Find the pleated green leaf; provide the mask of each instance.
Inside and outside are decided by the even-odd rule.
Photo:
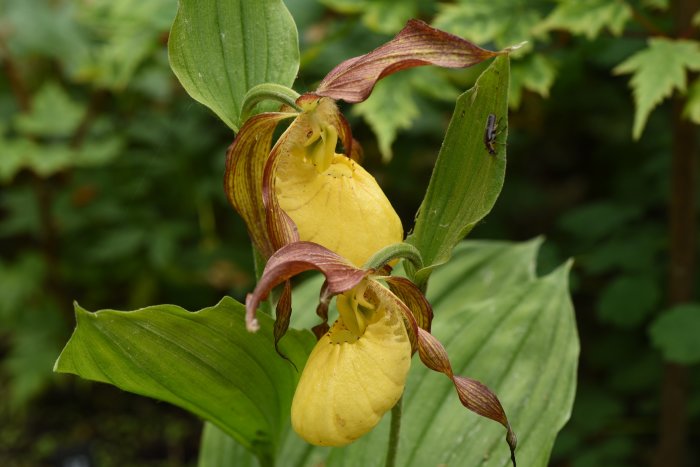
[[[250,452],[214,424],[206,422],[203,429],[200,445],[199,457],[197,467],[259,467],[260,463]]]
[[[245,330],[244,306],[227,296],[215,306],[194,313],[173,305],[160,305],[129,312],[106,310],[91,313],[76,305],[77,327],[55,365],[55,371],[75,374],[87,379],[113,384],[121,389],[175,404],[215,424],[224,432],[257,456],[263,466],[272,464],[288,424],[292,396],[299,375],[294,367],[275,352],[272,336],[273,320],[266,315],[259,316],[261,328],[257,334]],[[280,344],[280,350],[298,368],[302,368],[315,340],[309,331],[290,331]]]
[[[437,159],[425,197],[419,209],[413,231],[405,241],[416,246],[421,253],[425,268],[416,273],[417,282],[424,281],[435,266],[446,262],[450,257],[453,248],[492,208],[501,190],[504,181],[506,161],[507,115],[509,72],[509,59],[507,55],[498,57],[480,76],[473,88],[463,94],[458,98],[453,116]],[[486,127],[490,120],[493,136],[486,145],[485,137]]]
[[[299,63],[298,35],[294,21],[282,0],[180,0],[179,7],[169,38],[169,56],[171,67],[183,86],[193,98],[211,109],[235,132],[241,127],[240,116],[244,95],[256,85],[268,82],[290,87],[297,74]]]

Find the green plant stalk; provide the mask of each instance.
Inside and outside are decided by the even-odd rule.
[[[299,112],[303,110],[294,102],[299,98],[299,94],[295,91],[283,85],[272,83],[264,83],[255,86],[248,91],[244,97],[241,113],[241,125],[251,116],[256,105],[261,102],[269,100],[277,102],[288,106]]]
[[[396,464],[396,460],[400,435],[402,412],[402,404],[403,400],[402,396],[392,409],[391,414],[391,423],[385,467],[394,467]]]

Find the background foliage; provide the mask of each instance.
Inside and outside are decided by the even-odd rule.
[[[240,299],[252,286],[252,263],[244,227],[225,201],[221,183],[225,149],[234,134],[183,92],[167,65],[167,33],[176,11],[176,0],[1,0],[0,5],[0,252],[0,394],[0,465],[45,465],[62,458],[85,455],[104,465],[193,465],[201,426],[197,419],[176,409],[99,385],[51,373],[51,367],[74,322],[71,301],[78,296],[85,309],[130,309],[169,301],[193,310],[214,304],[227,292]],[[660,315],[669,302],[666,279],[670,237],[666,229],[673,127],[671,102],[663,98],[686,91],[683,111],[690,120],[700,120],[700,87],[687,72],[698,69],[697,29],[681,41],[649,36],[674,35],[667,1],[550,1],[491,0],[444,3],[420,0],[396,3],[382,0],[327,0],[320,2],[286,1],[299,28],[302,57],[298,84],[310,88],[341,59],[366,52],[400,29],[409,17],[418,17],[493,49],[528,40],[519,59],[514,59],[509,128],[509,166],[503,192],[492,213],[471,232],[473,237],[525,240],[546,234],[539,261],[541,274],[573,255],[572,283],[582,346],[578,393],[572,419],[555,443],[554,465],[639,465],[647,461],[656,438],[663,359],[694,365],[699,358],[690,332],[698,326],[697,304],[684,305]],[[447,71],[416,69],[387,78],[368,101],[350,109],[355,136],[365,145],[366,163],[409,226],[427,183],[456,96],[473,82],[479,70]],[[690,366],[690,446],[699,446],[700,374]],[[700,453],[691,450],[688,462],[698,461]]]

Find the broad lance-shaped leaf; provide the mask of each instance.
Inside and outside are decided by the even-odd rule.
[[[90,313],[76,305],[77,327],[54,367],[57,372],[72,373],[91,380],[109,383],[125,390],[175,404],[215,424],[258,457],[263,465],[271,464],[281,443],[281,436],[288,423],[292,397],[298,377],[296,370],[276,353],[273,338],[273,320],[266,315],[259,318],[260,332],[253,334],[245,330],[244,306],[228,297],[215,306],[192,313],[173,305],[160,305],[129,312],[106,310]],[[298,368],[302,368],[314,342],[310,332],[290,331],[279,348]]]
[[[425,267],[415,275],[418,284],[426,281],[433,267],[448,261],[454,247],[492,208],[501,190],[505,176],[506,156],[508,84],[509,80],[509,59],[507,55],[498,57],[479,78],[473,88],[461,95],[457,101],[454,113],[437,159],[425,197],[419,209],[413,231],[406,240],[418,248],[421,253]],[[486,133],[490,130],[491,137]]]
[[[277,112],[260,114],[250,119],[246,122],[227,152],[224,188],[229,201],[245,221],[251,239],[260,253],[266,258],[274,252],[275,248],[269,238],[268,231],[267,213],[264,205],[262,192],[264,168],[267,162],[274,132],[279,122],[285,119],[295,117],[294,113]]]
[[[178,11],[169,38],[169,56],[171,68],[191,97],[210,108],[235,132],[241,127],[240,114],[244,97],[249,90],[258,84],[269,83],[291,86],[297,74],[299,63],[298,36],[294,21],[282,0],[180,0]]]
[[[260,463],[251,452],[238,443],[215,425],[209,422],[205,422],[201,437],[199,448],[199,456],[197,467],[260,467]]]
[[[429,26],[423,21],[412,19],[406,25],[393,39],[367,54],[346,60],[338,65],[323,79],[315,93],[319,95],[352,103],[362,102],[368,97],[377,81],[384,77],[404,69],[426,65],[433,65],[450,68],[459,68],[471,66],[499,54],[479,47],[461,38]]]

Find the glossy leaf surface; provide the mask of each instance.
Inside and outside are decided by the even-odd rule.
[[[263,464],[271,464],[288,420],[292,395],[298,376],[294,367],[276,353],[272,337],[272,319],[265,315],[259,318],[262,331],[250,334],[244,327],[244,306],[230,298],[224,298],[218,305],[195,312],[190,312],[173,305],[160,305],[129,312],[106,310],[90,313],[76,305],[77,328],[55,365],[55,371],[76,374],[84,378],[112,384],[125,390],[175,404],[212,422],[255,454]],[[309,332],[290,331],[279,348],[298,368],[302,368],[314,340]]]
[[[281,0],[182,0],[169,38],[169,56],[172,69],[188,93],[196,100],[210,108],[235,132],[242,126],[239,119],[245,93],[256,85],[267,82],[290,86],[295,79],[299,63],[298,36],[293,19]]]

